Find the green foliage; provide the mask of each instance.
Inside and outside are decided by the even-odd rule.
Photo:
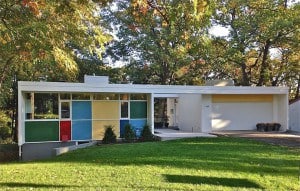
[[[10,138],[11,138],[11,127],[9,125],[11,121],[9,117],[2,111],[0,111],[0,142],[2,142]]]
[[[142,130],[140,140],[145,141],[153,141],[154,137],[153,139],[153,135],[150,129],[149,125],[146,124],[146,126],[145,124]]]
[[[202,50],[206,40],[205,33],[206,28],[209,24],[209,18],[212,12],[214,6],[213,1],[193,1],[193,3],[186,1],[155,1],[155,3],[151,1],[137,1],[116,1],[116,5],[118,9],[104,11],[103,16],[108,23],[113,23],[120,26],[117,31],[118,40],[114,41],[108,48],[107,52],[113,59],[120,60],[124,59],[129,62],[129,68],[139,71],[138,74],[129,72],[129,80],[134,82],[139,80],[143,83],[176,84],[181,76],[177,75],[178,70],[200,59],[202,55]],[[182,74],[187,76],[187,73]]]
[[[286,1],[279,1],[267,0],[262,2],[257,0],[244,1],[218,0],[216,10],[214,17],[214,22],[229,29],[229,35],[222,37],[222,40],[216,37],[215,41],[222,49],[218,50],[217,46],[212,47],[214,50],[210,60],[218,64],[214,74],[215,78],[231,78],[235,80],[236,85],[245,85],[243,86],[255,85],[260,86],[264,85],[269,86],[274,86],[285,85],[287,81],[294,91],[297,87],[297,82],[300,78],[299,73],[294,64],[295,52],[299,52],[299,34],[300,22],[298,16],[300,13],[300,8],[299,3],[294,3],[289,6]],[[278,51],[274,54],[274,50]],[[299,69],[299,61],[297,65]]]
[[[106,130],[105,131],[104,137],[102,141],[102,143],[106,144],[115,143],[116,143],[116,136],[113,130],[113,127],[109,125],[110,126],[105,126]]]
[[[135,134],[130,124],[126,124],[125,127],[124,131],[124,135],[125,141],[129,142],[133,142],[135,139]]]
[[[101,26],[99,25],[100,19],[98,11],[107,1],[101,3],[93,1],[60,1],[56,0],[52,1],[0,1],[1,12],[0,17],[0,28],[1,32],[0,39],[0,89],[2,85],[10,76],[15,73],[23,80],[38,80],[40,76],[47,76],[49,81],[59,81],[63,80],[68,81],[76,81],[78,73],[78,67],[76,60],[78,53],[85,56],[90,55],[100,58],[104,50],[104,44],[108,42],[111,38],[108,34],[104,33]]]

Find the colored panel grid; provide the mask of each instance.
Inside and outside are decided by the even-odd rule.
[[[137,137],[140,137],[140,135],[144,126],[145,125],[147,124],[147,120],[145,119],[140,119],[138,120],[130,120],[130,123]]]
[[[273,95],[261,95],[257,94],[249,95],[229,95],[215,94],[217,95],[212,95],[212,102],[215,103],[220,103],[237,102],[272,102],[273,100]]]
[[[91,102],[89,101],[73,101],[72,104],[72,118],[73,120],[80,119],[91,119]]]
[[[93,102],[92,113],[93,119],[119,119],[120,112],[119,111],[119,102],[117,101],[95,101]]]
[[[72,140],[89,140],[91,139],[92,129],[92,124],[91,120],[82,120],[78,121],[72,121]]]
[[[124,136],[125,131],[125,127],[128,123],[129,125],[129,120],[120,120],[120,137],[123,138]]]
[[[133,119],[147,118],[147,102],[145,101],[131,101],[130,104],[130,118]]]
[[[93,140],[102,140],[104,136],[105,131],[107,126],[110,125],[113,127],[113,130],[117,137],[119,137],[120,133],[119,126],[119,120],[94,120],[93,123]]]
[[[25,142],[31,142],[50,141],[58,141],[59,139],[59,122],[57,121],[28,121],[26,122],[25,123]]]
[[[71,121],[61,121],[60,124],[60,140],[63,141],[67,141],[71,140]]]

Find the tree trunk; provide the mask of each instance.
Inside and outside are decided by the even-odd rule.
[[[260,86],[264,85],[266,83],[265,80],[265,73],[268,67],[267,59],[268,57],[269,51],[271,44],[271,43],[270,39],[268,39],[265,44],[264,48],[263,53],[262,63],[261,64],[260,75],[257,85]]]
[[[242,63],[241,67],[242,69],[242,80],[241,85],[244,86],[250,86],[249,78],[246,70],[247,68],[245,63]]]

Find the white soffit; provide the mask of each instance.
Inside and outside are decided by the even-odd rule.
[[[183,93],[210,94],[288,94],[288,87],[257,87],[225,86],[221,87],[217,86],[192,86],[170,85],[153,85],[131,84],[102,84],[76,83],[54,82],[31,82],[19,81],[18,83],[20,91],[53,92],[87,92],[85,93],[94,92],[94,93],[101,92],[129,93],[151,93],[159,95],[160,94],[179,94]]]

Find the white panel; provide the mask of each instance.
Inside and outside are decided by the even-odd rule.
[[[288,126],[288,95],[276,95],[274,96],[278,97],[278,121],[275,121],[279,123],[280,123],[282,127],[281,126],[281,130],[286,131]]]
[[[201,132],[201,101],[202,99],[200,94],[181,94],[178,101],[179,107],[179,129],[184,131],[193,132]]]
[[[294,103],[289,106],[289,126],[290,130],[295,131],[296,131],[300,132],[300,101],[298,101]]]
[[[202,102],[201,109],[202,107],[201,120],[201,132],[208,132],[208,133],[212,131],[212,123],[211,116],[212,108],[211,99],[211,95],[202,95]]]
[[[256,129],[256,124],[262,122],[266,123],[269,122],[273,122],[273,118],[272,103],[213,103],[212,106],[212,131],[225,130],[252,130]]]

